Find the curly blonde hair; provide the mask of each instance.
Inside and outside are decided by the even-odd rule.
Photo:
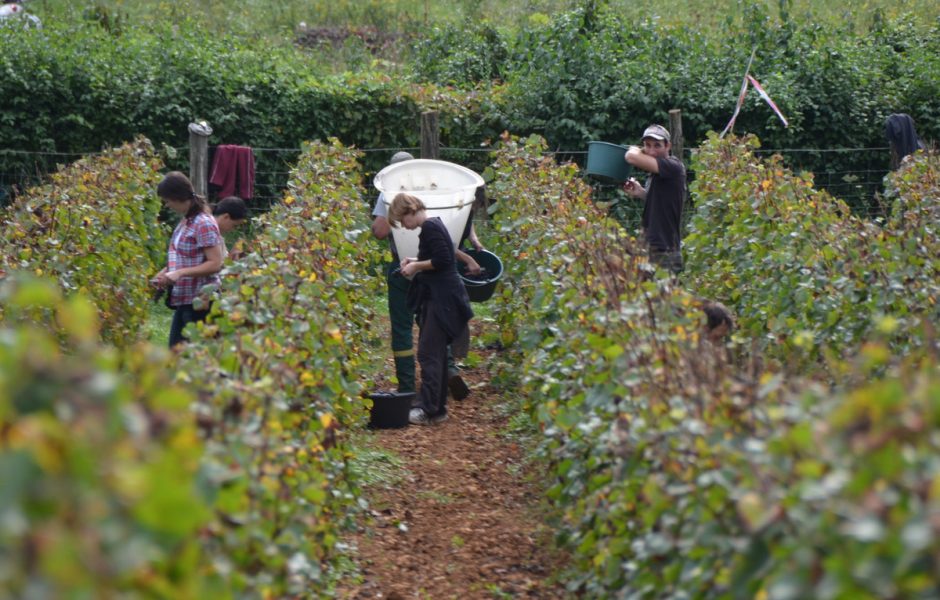
[[[393,200],[388,211],[388,222],[394,226],[399,226],[402,218],[407,215],[417,214],[418,212],[426,210],[426,207],[420,199],[412,195],[404,193],[399,193]]]

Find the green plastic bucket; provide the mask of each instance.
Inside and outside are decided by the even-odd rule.
[[[588,145],[588,152],[585,173],[605,182],[612,183],[622,183],[629,179],[633,168],[626,162],[624,158],[628,148],[607,142],[591,141]]]

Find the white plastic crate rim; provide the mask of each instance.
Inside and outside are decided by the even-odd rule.
[[[447,228],[455,248],[459,242],[475,199],[476,189],[484,184],[483,177],[463,166],[445,161],[426,159],[413,159],[390,165],[380,171],[374,178],[374,187],[383,194],[384,201],[390,206],[395,196],[400,193],[407,193],[420,199],[428,209],[428,217],[439,217]],[[420,228],[410,231],[400,226],[391,229],[399,257],[417,257]]]

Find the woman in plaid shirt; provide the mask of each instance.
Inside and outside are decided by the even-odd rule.
[[[184,327],[189,323],[205,320],[209,310],[194,310],[193,301],[203,286],[219,283],[218,273],[221,269],[223,260],[222,239],[217,223],[208,212],[205,199],[195,194],[192,184],[183,173],[176,171],[167,174],[157,187],[157,193],[167,206],[182,217],[174,231],[169,245],[167,267],[160,271],[150,282],[157,288],[170,288],[168,304],[174,311],[168,343],[171,348],[186,339],[182,334]]]

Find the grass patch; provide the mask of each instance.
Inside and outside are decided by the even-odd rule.
[[[232,34],[246,38],[288,43],[306,27],[367,27],[381,31],[412,32],[419,37],[430,28],[469,22],[489,21],[511,29],[544,22],[552,15],[585,4],[576,0],[340,0],[243,0],[235,4],[218,0],[184,0],[175,2],[134,0],[99,0],[81,3],[64,0],[40,0],[29,5],[29,10],[47,21],[97,21],[111,30],[118,31],[129,25],[159,21],[177,22],[190,19],[214,34]],[[905,14],[915,16],[918,24],[926,28],[938,17],[940,6],[933,0],[867,0],[863,2],[838,3],[815,0],[757,0],[750,4],[781,20],[784,14],[800,22],[848,24],[855,30],[865,30],[876,20]],[[691,26],[706,30],[717,28],[727,21],[742,19],[742,3],[713,0],[687,0],[666,4],[652,0],[611,0],[598,5],[636,19],[651,19],[668,25]]]
[[[481,355],[477,352],[473,351],[469,351],[466,357],[462,361],[462,365],[468,368],[476,368],[482,365],[483,360]]]
[[[407,472],[402,458],[395,454],[378,446],[373,436],[365,432],[353,434],[351,442],[351,452],[352,458],[350,464],[351,475],[362,485],[367,487],[372,486],[392,487],[400,483]]]
[[[492,583],[488,583],[486,586],[486,591],[494,597],[500,600],[510,600],[515,597],[514,595],[503,591],[498,584]]]
[[[420,498],[431,500],[440,505],[447,505],[454,502],[455,498],[449,495],[434,491],[422,491],[417,494]]]
[[[164,346],[168,343],[169,331],[173,315],[173,311],[166,307],[161,300],[151,304],[147,321],[145,322],[142,334],[142,338],[155,345]]]

